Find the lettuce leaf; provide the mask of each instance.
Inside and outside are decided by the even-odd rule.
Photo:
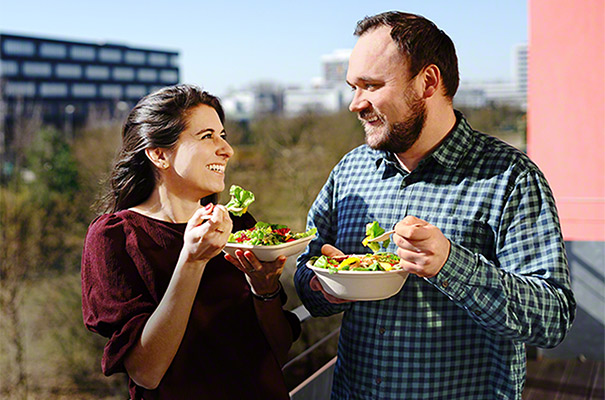
[[[362,242],[363,245],[370,248],[376,254],[380,249],[381,245],[377,242],[368,242],[369,240],[377,237],[384,233],[385,229],[382,228],[376,220],[372,222],[367,224],[366,227],[366,236]],[[388,238],[382,242],[382,246],[385,250],[390,243],[390,239]]]
[[[250,205],[255,201],[255,197],[253,193],[242,188],[236,185],[232,185],[230,188],[229,193],[231,197],[230,201],[226,205],[227,210],[236,216],[240,216],[244,214],[247,210]]]

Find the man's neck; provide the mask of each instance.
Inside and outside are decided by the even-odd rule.
[[[456,117],[453,109],[450,104],[449,108],[444,106],[441,110],[434,112],[427,111],[427,116],[424,127],[417,141],[410,149],[405,152],[395,154],[404,169],[410,172],[414,170],[418,165],[420,161],[433,151],[444,139],[454,127],[456,123]]]

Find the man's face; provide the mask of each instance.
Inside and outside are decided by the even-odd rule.
[[[347,75],[347,82],[356,93],[349,107],[350,111],[356,112],[365,129],[367,144],[372,148],[391,151],[395,153],[404,153],[416,142],[423,128],[426,115],[425,101],[416,92],[414,87],[415,79],[410,79],[406,61],[399,52],[395,43],[390,36],[390,27],[380,27],[361,35],[350,57]]]

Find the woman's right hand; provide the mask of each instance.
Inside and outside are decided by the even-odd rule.
[[[232,221],[226,208],[222,205],[218,205],[208,204],[207,206],[197,210],[188,222],[184,234],[183,255],[187,261],[207,261],[219,254],[225,246],[232,229]]]

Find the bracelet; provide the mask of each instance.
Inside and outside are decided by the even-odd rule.
[[[278,289],[272,293],[267,294],[263,294],[263,295],[255,293],[254,289],[250,285],[251,294],[256,298],[262,301],[270,301],[278,297],[282,289],[282,286],[280,281],[278,281]]]

